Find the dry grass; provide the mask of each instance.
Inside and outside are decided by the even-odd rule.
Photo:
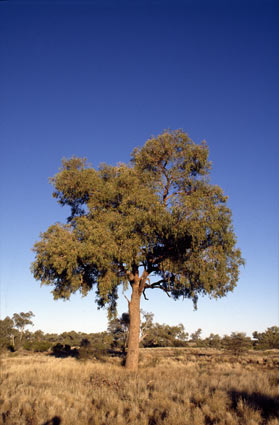
[[[277,360],[279,361],[277,353],[267,356],[252,353],[236,361],[232,358],[211,350],[160,349],[162,350],[142,350],[139,373],[127,373],[120,365],[118,359],[112,359],[105,363],[89,361],[81,363],[72,358],[60,359],[42,355],[1,358],[1,368],[0,423],[7,425],[121,425],[125,424],[142,425],[211,425],[215,424],[228,425],[279,425],[279,378]]]

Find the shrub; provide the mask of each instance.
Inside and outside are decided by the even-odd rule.
[[[77,358],[80,360],[85,360],[94,358],[98,360],[104,360],[104,356],[108,355],[108,350],[106,346],[106,345],[101,342],[97,343],[93,345],[89,344],[83,344],[79,350],[78,349],[78,354]]]
[[[239,333],[233,332],[230,336],[225,336],[223,339],[222,343],[225,349],[229,350],[230,351],[235,355],[237,356],[246,351],[253,346],[250,338],[245,335],[247,334],[243,333]]]
[[[269,328],[265,331],[266,332],[260,333],[256,331],[253,334],[255,348],[260,349],[278,349],[279,347],[279,328],[278,326],[274,326]]]
[[[26,341],[25,343],[24,341],[23,348],[24,349],[28,351],[32,351],[32,347],[33,345],[31,341]]]
[[[50,342],[46,341],[40,341],[33,343],[32,348],[34,352],[45,352],[49,350],[52,346],[52,344]]]

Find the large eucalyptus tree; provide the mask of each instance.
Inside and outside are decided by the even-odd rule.
[[[68,160],[63,160],[61,169],[51,180],[55,190],[53,194],[60,204],[70,206],[71,212],[67,224],[54,224],[41,234],[41,240],[34,245],[36,256],[32,266],[33,276],[44,284],[54,286],[53,292],[54,298],[69,298],[72,293],[79,291],[85,296],[95,286],[98,306],[107,306],[111,313],[115,312],[119,286],[131,287],[131,297],[129,303],[130,324],[126,368],[136,370],[138,366],[140,322],[140,299],[150,290],[158,289],[175,299],[180,297],[192,299],[196,306],[199,295],[207,294],[215,298],[224,296],[235,287],[239,274],[239,266],[243,264],[240,250],[236,248],[236,240],[232,225],[230,209],[226,205],[227,198],[219,186],[209,184],[210,163],[208,159],[208,148],[206,143],[196,144],[181,130],[164,132],[157,137],[150,138],[142,148],[137,148],[133,151],[130,164],[119,164],[115,166],[103,165],[97,170],[87,165],[86,160],[74,157]]]

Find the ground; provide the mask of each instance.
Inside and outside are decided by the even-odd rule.
[[[22,354],[1,356],[0,423],[7,425],[120,425],[128,424],[137,425],[258,425],[279,425],[279,351],[261,352],[249,352],[238,357],[216,350],[187,348],[142,349],[140,355],[140,365],[138,373],[127,372],[120,364],[121,358],[107,358],[100,360],[79,361],[73,358],[57,358],[44,354]]]

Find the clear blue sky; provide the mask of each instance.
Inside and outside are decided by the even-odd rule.
[[[97,310],[93,293],[86,298],[75,296],[69,302],[53,301],[49,287],[42,287],[33,279],[29,268],[33,258],[32,247],[41,232],[56,221],[64,221],[69,211],[60,207],[52,197],[48,178],[58,171],[62,157],[86,156],[96,168],[100,162],[128,162],[133,147],[143,145],[146,139],[167,129],[183,128],[196,143],[207,140],[213,165],[212,182],[220,185],[228,196],[239,246],[246,261],[237,288],[225,298],[217,301],[202,298],[195,313],[190,301],[172,301],[158,291],[150,294],[150,300],[141,302],[143,310],[155,312],[155,321],[172,324],[183,323],[189,333],[202,327],[204,336],[212,332],[222,334],[234,331],[262,331],[273,325],[278,325],[278,252],[279,234],[278,229],[279,89],[279,5],[276,0],[226,1],[73,1],[9,1],[0,1],[0,120],[1,156],[1,319],[16,312],[33,310],[35,329],[57,332],[72,330],[94,332],[106,330],[106,312]],[[119,303],[120,313],[128,309],[123,296]]]

